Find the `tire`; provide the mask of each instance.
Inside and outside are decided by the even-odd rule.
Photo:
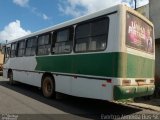
[[[54,80],[51,76],[47,76],[43,78],[42,85],[42,90],[44,97],[48,98],[55,97],[55,85]]]
[[[9,80],[9,84],[12,85],[14,84],[13,76],[13,72],[11,70],[8,75]]]

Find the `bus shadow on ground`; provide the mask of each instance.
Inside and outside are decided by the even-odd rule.
[[[117,116],[124,116],[134,114],[134,113],[142,111],[141,109],[131,107],[113,103],[105,101],[88,99],[86,98],[82,98],[65,95],[60,99],[56,100],[57,99],[50,99],[44,98],[40,90],[36,87],[20,83],[17,83],[17,84],[13,86],[9,85],[7,81],[0,81],[0,85],[7,88],[24,95],[36,100],[43,103],[51,106],[67,113],[71,114],[85,118],[98,119],[105,119],[105,117],[110,116],[108,117],[116,115]]]

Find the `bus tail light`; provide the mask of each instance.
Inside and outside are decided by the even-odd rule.
[[[131,85],[131,80],[123,80],[122,83],[122,85],[127,86]]]
[[[105,87],[108,85],[106,84],[108,83],[112,83],[112,80],[111,79],[107,79],[106,82],[108,82],[106,83],[104,83],[100,86]]]
[[[140,79],[136,79],[138,80],[134,80],[137,82],[138,86],[145,85],[146,85],[146,80]]]
[[[153,84],[154,84],[155,81],[154,80],[150,80],[150,83]]]
[[[112,83],[112,80],[111,79],[107,79],[106,82],[108,83]]]

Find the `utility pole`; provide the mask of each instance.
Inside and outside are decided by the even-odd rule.
[[[134,0],[135,4],[135,11],[137,8],[137,0]]]

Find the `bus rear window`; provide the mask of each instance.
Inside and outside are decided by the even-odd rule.
[[[154,51],[154,47],[153,32],[153,28],[151,26],[141,19],[130,13],[127,13],[126,20],[127,24],[126,22],[126,42],[127,46],[132,48],[136,49],[150,53],[153,53]]]

